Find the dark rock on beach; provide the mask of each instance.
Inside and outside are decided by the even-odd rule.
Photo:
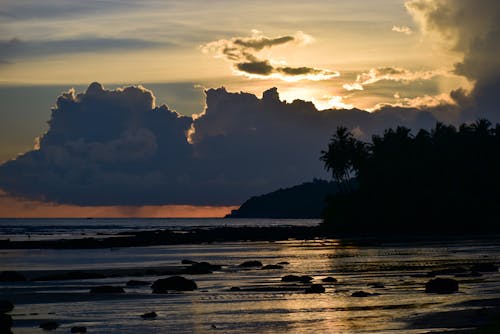
[[[322,282],[329,283],[333,283],[337,282],[337,279],[336,279],[332,277],[325,277],[327,278],[323,278],[322,281]]]
[[[261,270],[270,270],[283,269],[283,266],[279,265],[266,265],[262,267]]]
[[[380,289],[385,288],[385,285],[383,283],[379,282],[372,282],[374,283],[370,283],[367,285],[373,288]]]
[[[151,283],[146,281],[136,280],[130,280],[125,284],[129,287],[133,287],[144,286],[150,285]]]
[[[14,308],[14,307],[13,303],[7,300],[0,300],[0,314],[7,313],[13,310]]]
[[[377,296],[380,294],[376,293],[370,293],[363,291],[357,291],[353,293],[352,292],[351,297],[364,297]]]
[[[10,329],[12,326],[13,321],[11,316],[6,314],[0,314],[0,333],[3,333],[3,330]]]
[[[156,312],[152,311],[153,312],[148,312],[141,315],[141,318],[146,319],[153,319],[157,317],[158,316]]]
[[[285,261],[283,261],[276,264],[280,265],[289,265],[289,262]]]
[[[241,288],[239,287],[232,287],[231,286],[230,291],[241,291]]]
[[[190,267],[185,268],[182,272],[184,274],[198,275],[199,274],[210,274],[214,271],[222,269],[220,265],[214,265],[207,262],[195,262],[197,263],[193,263]]]
[[[51,330],[56,330],[60,325],[58,322],[54,321],[45,321],[47,322],[43,322],[38,326],[44,330],[48,331]]]
[[[320,284],[312,284],[311,286],[305,289],[305,293],[323,293],[325,292],[325,288]]]
[[[124,289],[122,287],[114,286],[98,286],[90,289],[90,293],[125,293]]]
[[[198,263],[197,261],[187,260],[189,259],[184,259],[180,262],[183,264],[194,264]]]
[[[240,264],[239,267],[262,267],[263,265],[260,261],[254,260],[252,261],[246,261]]]
[[[449,278],[435,278],[437,279],[433,279],[426,283],[425,288],[425,293],[429,293],[448,294],[456,292],[459,290],[459,285],[457,281],[453,279]]]
[[[314,279],[310,276],[302,275],[304,276],[291,275],[287,275],[281,278],[283,279],[280,279],[284,282],[298,282],[307,283],[313,280]]]
[[[75,326],[71,328],[71,333],[87,333],[87,331],[86,327],[82,326]]]
[[[181,276],[172,276],[167,278],[156,280],[151,286],[153,293],[161,294],[164,293],[168,293],[168,290],[181,291],[192,291],[198,288],[197,287],[196,283],[192,280],[185,278]]]
[[[13,282],[26,281],[26,278],[21,273],[14,271],[4,271],[0,273],[0,282]]]

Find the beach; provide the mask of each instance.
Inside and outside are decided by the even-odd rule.
[[[90,333],[249,333],[390,333],[467,332],[490,321],[500,298],[500,275],[499,271],[470,274],[476,264],[496,264],[500,254],[499,238],[468,238],[428,241],[368,243],[344,242],[338,239],[328,239],[237,242],[219,242],[138,247],[79,249],[2,249],[0,271],[15,271],[26,277],[26,281],[0,283],[0,299],[8,299],[16,305],[10,314],[14,320],[13,333],[43,332],[38,327],[43,321],[54,320],[60,324],[55,333],[68,333],[73,326],[85,326]],[[153,294],[150,286],[155,280],[179,274],[196,282],[197,289],[193,291],[170,291],[166,294]],[[451,294],[425,294],[425,283],[436,277],[452,278],[459,282],[459,291]],[[189,271],[191,261],[221,265],[206,273]],[[123,287],[124,293],[90,293],[91,287],[104,286]],[[281,279],[287,275],[310,276],[311,282],[285,282]],[[305,293],[310,284],[322,284],[324,293]],[[153,319],[142,319],[141,315],[153,311],[158,315]],[[260,261],[261,265],[242,267],[244,261]],[[131,280],[144,281],[145,285],[131,286],[126,284]],[[353,297],[358,290],[368,293],[366,297]],[[327,277],[335,278],[335,282],[322,282]]]

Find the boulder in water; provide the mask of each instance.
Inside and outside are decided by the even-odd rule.
[[[333,283],[337,282],[337,279],[334,278],[329,276],[329,277],[324,278],[323,277],[322,282],[329,283]]]
[[[283,266],[279,265],[266,265],[262,267],[261,270],[270,270],[283,269]]]
[[[260,261],[254,260],[250,261],[246,261],[240,264],[239,267],[262,267],[263,264]]]
[[[325,288],[320,284],[312,284],[310,287],[306,288],[305,293],[309,293],[307,294],[314,293],[323,293],[325,292]]]
[[[7,300],[0,300],[0,314],[7,313],[13,310],[14,308],[14,307],[13,303]]]
[[[185,278],[181,276],[172,276],[170,277],[156,280],[151,286],[153,293],[157,293],[160,294],[164,293],[168,293],[168,290],[181,291],[192,291],[198,288],[196,283],[192,280]]]
[[[47,321],[43,322],[38,326],[44,330],[48,331],[51,330],[56,330],[60,325],[58,322],[54,321]]]
[[[425,288],[425,293],[429,293],[448,294],[456,292],[459,290],[459,285],[457,281],[453,279],[449,278],[435,278],[437,279],[433,279],[426,283]]]
[[[287,275],[281,278],[283,279],[280,279],[284,282],[296,282],[307,283],[313,280],[314,279],[310,276],[305,275],[301,276],[293,275]]]
[[[158,316],[156,312],[152,311],[153,312],[148,312],[141,315],[141,318],[146,319],[153,319],[157,317]]]
[[[13,282],[26,281],[26,278],[20,273],[16,271],[2,271],[4,272],[0,272],[0,282]]]

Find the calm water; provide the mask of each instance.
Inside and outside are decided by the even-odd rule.
[[[126,288],[126,294],[116,296],[95,296],[88,293],[90,286],[108,284],[124,286],[131,276],[89,280],[10,283],[0,283],[0,297],[11,297],[17,305],[12,315],[15,320],[14,333],[43,333],[37,327],[41,320],[54,319],[63,325],[54,333],[67,333],[72,326],[85,325],[91,333],[422,333],[432,331],[433,324],[424,329],[410,329],[407,324],[420,314],[464,308],[456,304],[469,300],[500,297],[500,273],[489,273],[477,278],[457,278],[460,282],[460,292],[452,295],[436,295],[424,293],[424,284],[430,279],[422,276],[431,270],[470,265],[480,262],[497,262],[500,257],[500,244],[497,240],[470,240],[355,246],[343,244],[340,240],[292,240],[280,242],[215,243],[203,245],[185,245],[89,250],[0,250],[0,270],[17,270],[29,275],[53,270],[167,267],[178,267],[182,258],[220,264],[224,267],[213,274],[186,276],[195,280],[199,287],[197,291],[164,295],[152,295],[149,287]],[[337,283],[326,285],[326,294],[305,294],[303,290],[283,292],[254,291],[259,288],[282,286],[281,277],[288,274],[311,275],[317,283],[328,275],[338,279]],[[240,269],[237,265],[246,260],[259,260],[265,264],[273,264],[284,261],[290,262],[280,270]],[[105,220],[110,230],[134,227],[132,220]],[[232,224],[232,220],[189,220],[189,224],[199,226],[210,224]],[[378,297],[352,298],[351,293],[359,290],[381,293]],[[139,315],[148,311],[156,311],[159,317],[154,320],[142,320]],[[72,235],[60,220],[56,225],[44,220],[43,226],[57,226],[64,234]],[[247,220],[245,224],[271,224],[284,222]],[[153,220],[156,227],[177,220]],[[376,289],[368,285],[376,282],[383,283],[385,287]],[[286,221],[286,224],[312,224],[312,222]],[[28,227],[25,220],[21,228],[36,230],[36,226]],[[85,233],[97,233],[87,224]],[[244,289],[238,292],[229,291],[230,286]],[[138,278],[152,282],[159,277]],[[76,227],[81,221],[68,224]]]
[[[60,238],[78,238],[98,235],[107,235],[122,232],[140,230],[174,229],[207,228],[219,226],[268,226],[285,225],[302,226],[307,225],[312,226],[320,223],[320,219],[231,219],[209,218],[199,219],[195,218],[191,219],[165,218],[139,218],[115,219],[111,218],[79,219],[55,219],[51,218],[43,219],[12,219],[0,218],[0,239],[21,240],[59,239]]]

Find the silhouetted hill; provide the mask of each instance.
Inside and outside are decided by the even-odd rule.
[[[290,188],[282,189],[266,194],[252,197],[248,200],[238,209],[231,211],[233,212],[225,217],[229,218],[280,218],[284,219],[313,218],[321,218],[322,212],[326,205],[326,200],[327,195],[337,193],[338,188],[336,183],[316,179],[311,182],[304,183]]]

